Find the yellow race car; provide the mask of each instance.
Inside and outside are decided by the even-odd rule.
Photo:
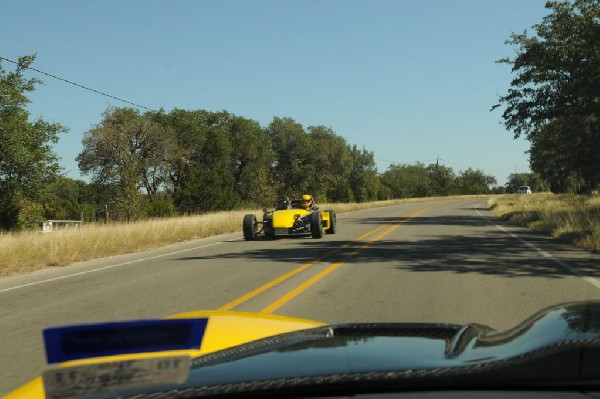
[[[320,211],[311,195],[305,194],[299,199],[290,201],[288,197],[283,196],[278,198],[275,210],[263,209],[263,216],[262,221],[258,221],[256,215],[252,214],[245,215],[243,222],[243,232],[245,240],[256,240],[261,233],[268,238],[273,238],[283,236],[310,235],[314,238],[322,238],[324,232],[331,234],[335,234],[336,230],[336,215],[334,210],[330,210]]]

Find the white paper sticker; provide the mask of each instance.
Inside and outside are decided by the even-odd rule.
[[[119,361],[78,366],[48,369],[43,372],[43,379],[46,398],[53,399],[85,395],[106,393],[135,388],[141,388],[156,385],[166,385],[182,383],[186,381],[190,370],[191,358],[187,356],[177,356],[173,357],[164,357]]]

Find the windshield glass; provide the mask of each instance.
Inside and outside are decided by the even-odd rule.
[[[409,340],[371,339],[375,345],[347,342],[365,349],[361,370],[375,366],[389,344],[420,367],[443,357],[461,329],[477,324],[482,336],[504,333],[548,306],[600,299],[600,110],[598,106],[600,51],[600,5],[597,0],[413,1],[332,0],[328,1],[214,0],[183,2],[129,0],[86,2],[25,0],[2,5],[0,24],[0,166],[0,395],[5,395],[62,362],[48,364],[43,330],[50,327],[135,320],[156,320],[191,311],[194,319],[209,319],[195,346],[177,347],[194,358],[276,334],[340,323],[448,323],[457,328],[445,342],[411,336]],[[127,339],[106,335],[125,351],[108,353],[126,356],[165,352],[167,342],[154,346],[126,340],[147,340],[145,334],[126,333]],[[93,346],[96,339],[75,334],[75,347]],[[258,378],[262,369],[248,366],[248,379]],[[566,316],[557,329],[577,325]],[[53,350],[65,350],[65,343],[55,338]],[[282,375],[298,372],[276,363]],[[315,357],[314,373],[327,367]],[[559,338],[537,337],[548,345]]]

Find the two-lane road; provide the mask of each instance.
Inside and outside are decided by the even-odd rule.
[[[40,330],[46,326],[96,321],[163,317],[170,314],[193,310],[234,310],[273,313],[317,320],[329,323],[367,321],[482,323],[496,329],[508,329],[543,307],[562,302],[600,298],[600,257],[556,242],[523,229],[504,225],[486,210],[484,199],[425,202],[338,215],[338,233],[319,240],[308,238],[244,241],[240,233],[183,243],[156,250],[88,262],[0,280],[0,372],[0,394],[5,394],[39,374],[45,365]]]

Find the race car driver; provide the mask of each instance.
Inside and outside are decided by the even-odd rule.
[[[307,194],[303,194],[305,195],[302,195],[302,201],[301,203],[303,208],[310,211],[311,210],[313,210],[317,208],[315,205],[312,195]]]

